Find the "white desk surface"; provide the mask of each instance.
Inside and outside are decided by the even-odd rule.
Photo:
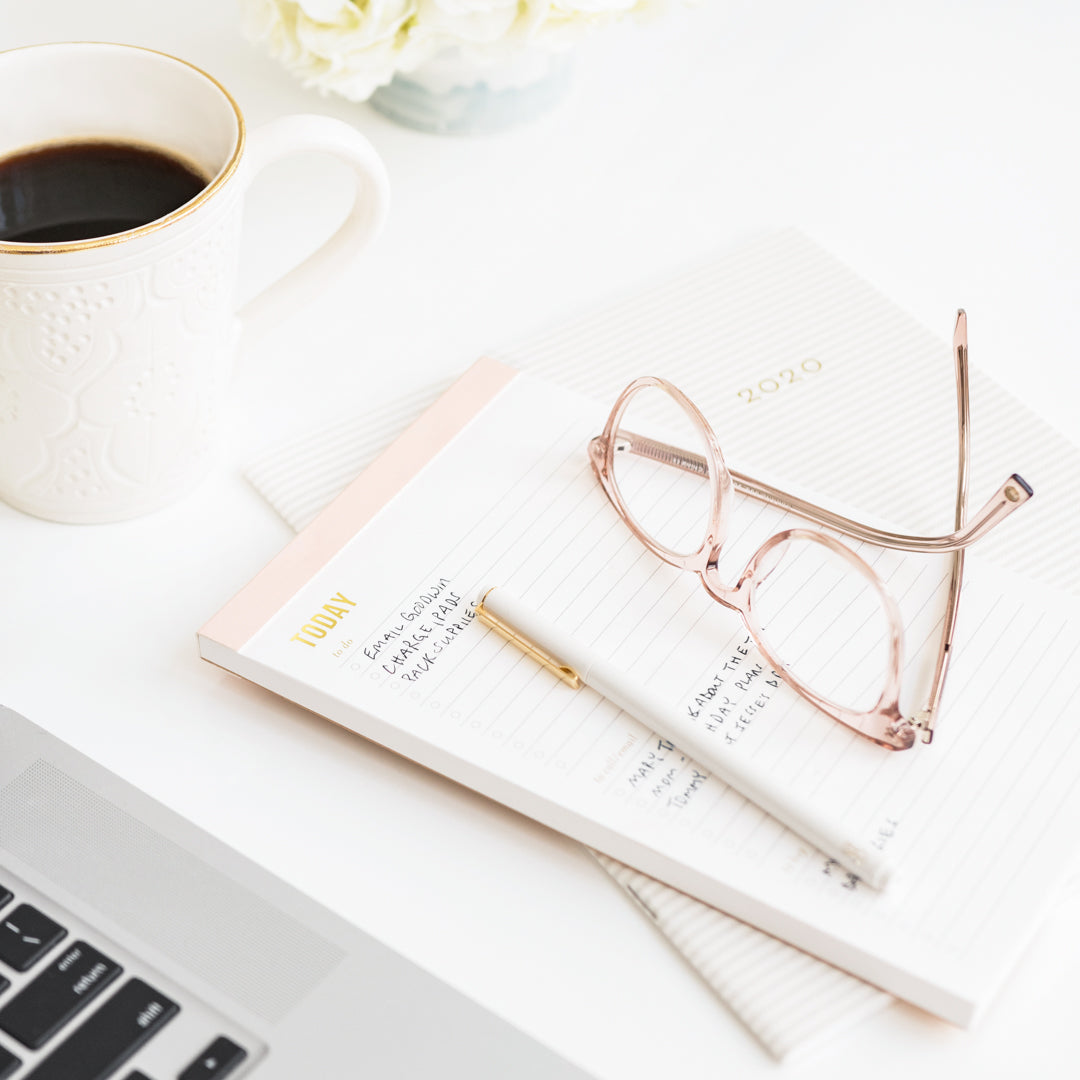
[[[0,505],[0,698],[202,824],[213,818],[220,836],[274,869],[298,871],[308,890],[605,1080],[661,1076],[774,1076],[777,1068],[577,846],[198,661],[193,631],[287,541],[290,532],[241,478],[241,463],[273,441],[459,371],[479,354],[732,243],[759,227],[796,225],[945,337],[958,304],[970,312],[973,360],[1074,438],[1080,428],[1080,226],[1076,190],[1076,120],[1080,98],[1080,10],[1075,3],[873,5],[837,2],[760,4],[711,0],[648,25],[613,28],[580,52],[572,97],[553,116],[499,138],[427,137],[390,124],[368,107],[316,96],[241,37],[230,0],[147,3],[143,0],[0,0],[0,47],[67,39],[131,41],[178,54],[209,70],[235,93],[252,124],[294,111],[322,111],[356,124],[385,156],[393,188],[392,220],[372,253],[241,363],[232,389],[232,442],[216,475],[182,504],[119,526],[73,527],[40,522]],[[962,1032],[898,1005],[787,1072],[802,1077],[1075,1076],[1075,1019],[1080,1000],[1080,915],[1074,905],[1051,916],[977,1031]],[[242,291],[249,294],[311,248],[344,211],[345,179],[321,161],[301,159],[274,167],[252,193]],[[312,836],[304,807],[331,806],[344,794],[366,810]]]

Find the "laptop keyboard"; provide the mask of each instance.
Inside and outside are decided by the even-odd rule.
[[[223,1034],[216,1037],[195,1056],[179,1060],[174,1069],[152,1075],[141,1068],[121,1073],[122,1068],[181,1013],[181,1006],[141,976],[125,975],[124,965],[111,957],[104,941],[100,948],[82,938],[72,941],[59,911],[49,915],[28,899],[21,899],[13,889],[0,883],[0,1037],[0,1080],[140,1080],[223,1080],[234,1073],[250,1056],[242,1046]]]

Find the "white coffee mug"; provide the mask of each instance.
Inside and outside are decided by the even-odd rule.
[[[372,240],[382,225],[388,205],[388,182],[382,162],[368,141],[347,124],[326,117],[296,116],[273,121],[246,136],[242,114],[230,95],[211,77],[184,61],[139,47],[67,42],[0,52],[0,159],[37,147],[99,139],[148,146],[180,158],[209,180],[202,192],[169,214],[138,228],[94,239],[37,244],[0,241],[0,497],[21,510],[59,522],[108,522],[155,510],[189,491],[209,470],[215,460],[226,384],[242,324],[258,324],[274,311],[293,310]],[[323,246],[236,314],[234,306],[243,192],[263,166],[288,154],[321,151],[345,161],[356,177],[355,202],[345,222]]]

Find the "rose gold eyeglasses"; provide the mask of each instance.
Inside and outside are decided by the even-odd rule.
[[[938,536],[903,535],[859,523],[727,468],[714,432],[697,407],[675,386],[655,376],[636,379],[619,395],[602,433],[589,443],[589,460],[610,502],[634,534],[654,554],[670,565],[697,573],[711,597],[739,614],[762,655],[795,691],[826,714],[885,747],[900,750],[932,739],[950,658],[963,575],[964,551],[1032,497],[1033,491],[1017,474],[1007,478],[970,522],[966,515],[970,444],[967,318],[959,311],[953,337],[958,413],[958,463],[954,533]],[[899,701],[903,660],[903,628],[899,607],[883,580],[868,562],[830,534],[796,527],[773,534],[751,555],[734,586],[721,581],[717,562],[727,541],[734,490],[852,538],[885,548],[922,553],[952,553],[948,595],[935,667],[924,709],[904,716]],[[862,671],[849,685],[822,690],[823,671],[836,665],[839,638]]]

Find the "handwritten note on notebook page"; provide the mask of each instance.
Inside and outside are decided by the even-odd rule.
[[[300,587],[267,603],[265,578],[258,597],[246,589],[224,613],[262,603],[267,617],[238,648],[218,643],[213,623],[203,632],[203,655],[591,845],[951,1020],[966,1023],[986,1000],[1023,945],[1066,862],[1080,751],[1067,717],[1077,692],[1055,675],[1076,661],[1080,644],[1064,616],[971,559],[942,730],[933,745],[897,755],[869,744],[806,705],[767,670],[734,617],[708,598],[694,578],[658,563],[633,539],[605,501],[586,463],[584,446],[603,422],[605,407],[521,375],[513,380],[409,482],[380,510]],[[480,588],[498,581],[670,697],[674,708],[695,709],[730,752],[753,754],[781,780],[839,817],[894,859],[899,873],[887,892],[876,894],[829,864],[785,829],[589,690],[571,692],[474,622],[469,604]],[[945,564],[867,551],[898,597],[906,619],[910,676],[917,685],[932,647]],[[730,555],[735,562],[789,520],[766,507],[737,506]],[[285,560],[318,547],[323,515],[282,556]],[[697,705],[719,681],[730,704],[722,716]],[[344,613],[311,622],[328,604]],[[332,621],[324,636],[302,629]]]

